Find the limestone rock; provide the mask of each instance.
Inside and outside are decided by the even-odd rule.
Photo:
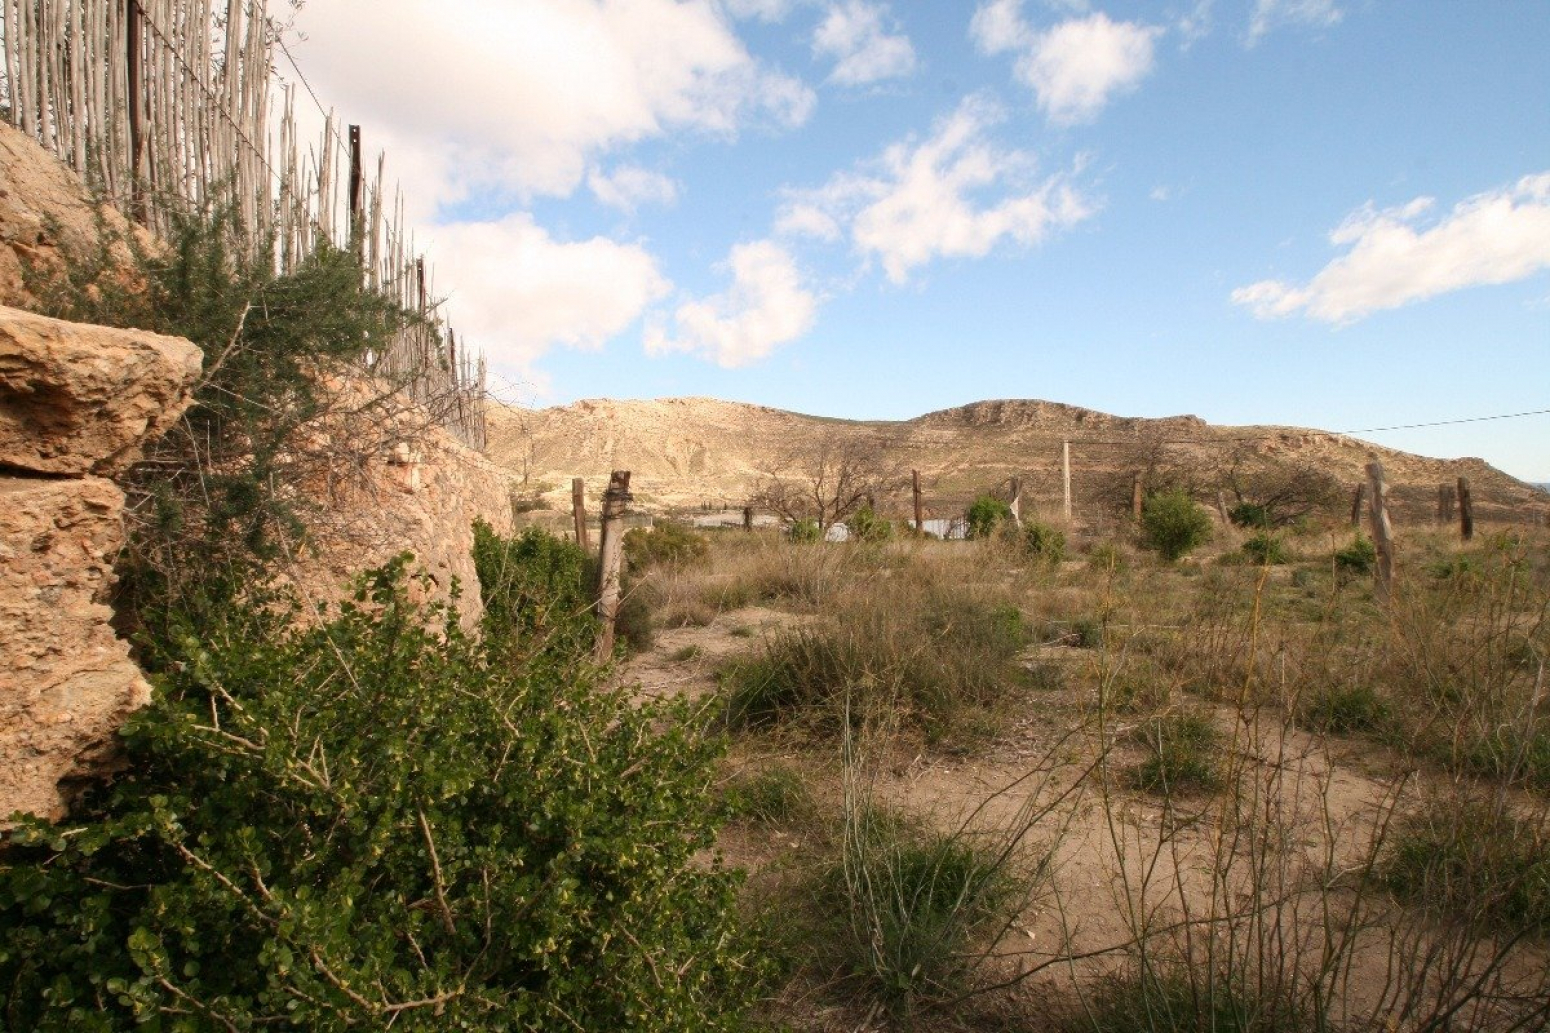
[[[70,480],[0,477],[0,696],[0,824],[17,810],[57,819],[64,814],[70,783],[95,773],[111,751],[112,735],[131,711],[149,702],[150,689],[109,624],[112,615],[103,598],[112,581],[112,559],[123,542],[122,493],[111,481],[96,477]]]
[[[110,472],[134,461],[141,441],[162,434],[188,407],[187,390],[199,373],[202,353],[188,341],[144,332],[70,323],[0,306],[0,465],[48,474],[73,475]]]

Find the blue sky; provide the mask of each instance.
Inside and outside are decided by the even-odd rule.
[[[297,15],[293,51],[315,89],[388,154],[455,324],[489,355],[501,397],[534,405],[594,397],[706,395],[834,416],[896,419],[988,397],[1041,397],[1128,415],[1197,414],[1215,423],[1280,423],[1349,430],[1550,408],[1550,4],[1539,0],[1180,0],[1174,3],[1089,3],[1082,0],[506,0],[314,0]],[[1371,435],[1378,442],[1438,456],[1479,455],[1520,477],[1550,482],[1550,415]]]

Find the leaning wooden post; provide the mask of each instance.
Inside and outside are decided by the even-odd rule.
[[[1216,501],[1218,512],[1224,528],[1232,526],[1231,516],[1227,504],[1224,490],[1219,487],[1216,491]]]
[[[1071,462],[1070,455],[1070,441],[1064,439],[1062,449],[1063,514],[1065,522],[1069,525],[1072,519]]]
[[[745,532],[752,532],[754,528],[754,524],[753,520],[754,512],[752,506],[744,506],[742,515],[743,523],[743,528]]]
[[[1365,483],[1359,483],[1355,489],[1351,509],[1351,526],[1360,528],[1366,489]]]
[[[144,105],[142,81],[142,59],[143,33],[141,27],[141,12],[139,0],[126,0],[125,23],[127,48],[126,55],[126,102],[129,142],[131,209],[133,217],[142,224],[148,221],[142,194],[142,169],[144,149],[143,119]]]
[[[578,545],[585,550],[590,550],[585,507],[585,486],[584,479],[580,477],[574,477],[572,483],[573,515],[575,538]]]
[[[358,262],[364,263],[364,182],[362,159],[361,126],[352,124],[348,128],[348,140],[350,165],[348,186],[349,232],[350,246]]]
[[[599,627],[594,656],[597,663],[605,663],[612,655],[615,636],[615,626],[620,603],[625,510],[632,497],[629,491],[630,471],[613,471],[603,499],[599,573],[597,588],[597,608]]]
[[[1392,529],[1386,506],[1387,488],[1381,463],[1373,462],[1366,465],[1369,491],[1369,509],[1372,537],[1377,555],[1375,575],[1375,596],[1380,603],[1387,603],[1392,595],[1394,571],[1394,551],[1392,537]]]
[[[1132,511],[1133,519],[1137,524],[1141,523],[1143,507],[1143,480],[1141,471],[1135,471],[1132,477]]]
[[[1014,476],[1011,480],[1011,498],[1009,506],[1014,526],[1020,529],[1022,527],[1021,518],[1021,479]]]
[[[912,486],[915,527],[917,535],[923,535],[925,531],[924,524],[924,513],[919,470],[912,470]]]
[[[1457,484],[1461,538],[1466,542],[1471,541],[1474,533],[1474,523],[1471,492],[1469,482],[1466,477],[1459,477]]]

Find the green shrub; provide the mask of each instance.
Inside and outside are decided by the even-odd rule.
[[[1274,997],[1274,991],[1295,992],[1295,988],[1269,980],[1255,981],[1242,971],[1217,972],[1189,966],[1181,961],[1160,961],[1148,958],[1131,971],[1102,981],[1087,1011],[1065,1027],[1072,1033],[1312,1033],[1326,1029],[1327,1024],[1306,1016],[1306,1010]]]
[[[1057,565],[1065,558],[1066,540],[1065,535],[1059,530],[1037,521],[1029,521],[1024,529],[1024,544],[1029,554],[1036,559],[1051,566]]]
[[[686,565],[703,559],[709,549],[705,536],[694,531],[687,525],[674,521],[657,521],[652,528],[633,528],[626,532],[623,543],[626,560],[633,571],[639,572],[656,565]]]
[[[1509,725],[1496,728],[1470,745],[1463,759],[1469,768],[1494,778],[1527,784],[1540,789],[1550,789],[1550,728],[1538,727],[1527,733],[1520,727]]]
[[[546,651],[556,657],[580,656],[590,650],[596,634],[592,593],[596,567],[592,556],[578,545],[533,526],[510,538],[500,536],[485,521],[475,520],[473,556],[485,610],[483,625],[487,636],[523,653]]]
[[[1088,553],[1088,566],[1103,571],[1122,572],[1128,569],[1130,563],[1124,552],[1117,546],[1110,542],[1104,542],[1093,546]]]
[[[1235,525],[1240,527],[1267,530],[1273,525],[1273,514],[1267,506],[1249,502],[1241,502],[1228,511],[1229,520]]]
[[[275,605],[230,607],[217,622],[186,626],[165,649],[174,660],[158,678],[156,697],[123,731],[127,773],[86,795],[66,825],[23,821],[0,865],[0,1016],[15,1030],[237,1029],[730,1029],[751,991],[730,874],[697,859],[715,838],[708,772],[717,755],[711,743],[690,733],[681,708],[637,707],[624,693],[590,683],[585,670],[547,652],[513,665],[509,643],[465,638],[453,613],[411,604],[400,563],[369,575],[354,603],[295,627]]]
[[[732,727],[764,727],[790,718],[829,731],[842,727],[847,711],[852,722],[886,710],[937,738],[950,733],[976,708],[991,708],[1004,701],[1006,687],[1023,675],[1015,661],[1028,638],[1019,610],[962,592],[938,591],[906,607],[885,599],[868,600],[838,609],[824,626],[790,630],[771,637],[755,655],[733,661],[720,675],[726,695],[726,718]]]
[[[867,804],[847,815],[841,855],[817,877],[813,895],[823,917],[824,940],[837,955],[838,968],[851,975],[861,993],[879,1002],[895,1015],[908,1016],[922,1003],[947,996],[961,989],[976,960],[972,947],[1020,900],[1022,887],[999,852],[981,845],[970,833],[941,834],[922,824]]]
[[[815,520],[802,519],[791,522],[786,531],[788,539],[795,543],[811,544],[821,542],[824,536],[823,531]]]
[[[894,528],[891,522],[877,515],[871,507],[864,505],[850,517],[847,526],[853,540],[870,544],[879,544],[891,540]]]
[[[1340,734],[1377,732],[1389,722],[1391,710],[1387,701],[1366,683],[1346,686],[1329,686],[1316,691],[1303,700],[1300,715],[1305,724],[1322,732]]]
[[[1260,565],[1277,565],[1287,563],[1290,558],[1283,539],[1278,535],[1265,532],[1259,532],[1249,537],[1242,545],[1242,551]]]
[[[967,536],[972,539],[982,539],[990,537],[1000,525],[1011,520],[1012,512],[1008,503],[988,495],[981,495],[971,505],[966,513],[967,527]]]
[[[817,806],[802,774],[789,766],[775,765],[735,779],[726,792],[726,806],[732,817],[772,826],[793,824],[810,820],[817,814]]]
[[[1179,559],[1211,538],[1211,521],[1205,510],[1197,504],[1181,489],[1149,495],[1144,504],[1141,527],[1144,542],[1170,562]]]
[[[1457,919],[1494,927],[1550,932],[1550,837],[1530,820],[1517,818],[1502,802],[1466,795],[1436,800],[1400,824],[1380,867],[1380,877],[1396,895],[1411,903]]]
[[[1141,788],[1170,794],[1175,791],[1206,790],[1218,788],[1222,781],[1217,756],[1222,736],[1207,713],[1190,710],[1175,710],[1146,722],[1136,730],[1134,738],[1147,749],[1149,756],[1136,771],[1136,784]]]
[[[1358,532],[1350,545],[1334,552],[1334,562],[1338,571],[1358,575],[1366,575],[1372,573],[1377,561],[1376,545],[1370,539]]]

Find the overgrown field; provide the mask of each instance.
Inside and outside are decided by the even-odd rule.
[[[777,967],[756,1015],[794,1029],[1195,1030],[1528,1030],[1550,1023],[1550,707],[1545,703],[1550,557],[1543,534],[1489,534],[1466,546],[1432,530],[1403,535],[1394,603],[1376,605],[1366,544],[1339,528],[1275,537],[1218,529],[1212,546],[1171,563],[1127,540],[1079,541],[1052,551],[1045,530],[956,543],[899,539],[881,544],[812,545],[734,531],[713,535],[708,553],[655,564],[637,587],[657,621],[661,655],[626,668],[698,697],[706,726],[732,739],[722,785],[731,821],[721,844],[752,873],[742,901]]]

